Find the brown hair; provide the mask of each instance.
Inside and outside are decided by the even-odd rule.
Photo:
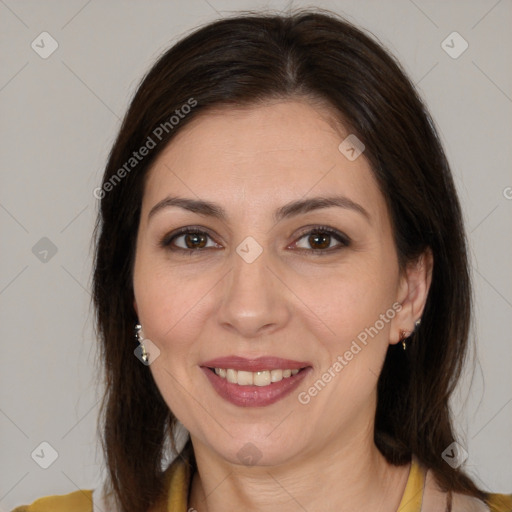
[[[448,401],[459,377],[466,353],[470,315],[471,291],[461,211],[450,170],[433,123],[418,94],[395,59],[372,38],[334,14],[316,11],[298,11],[290,16],[247,14],[210,23],[183,38],[162,56],[143,79],[131,103],[106,165],[98,224],[94,281],[94,298],[105,373],[106,389],[101,410],[104,417],[102,442],[108,470],[110,488],[125,512],[145,510],[165,494],[162,467],[164,449],[176,421],[156,386],[150,371],[134,357],[134,325],[137,320],[133,306],[132,270],[145,175],[166,144],[193,119],[210,107],[254,105],[274,99],[305,98],[327,102],[336,116],[365,144],[365,152],[389,208],[401,268],[430,248],[434,259],[432,282],[421,324],[404,353],[400,345],[390,346],[378,384],[378,400],[375,422],[375,444],[392,464],[405,464],[413,454],[433,471],[444,489],[485,497],[465,473],[448,465],[440,455],[455,440]],[[119,179],[120,170],[133,155],[160,127],[158,144]],[[168,121],[177,111],[182,113],[177,124]],[[195,102],[193,108],[186,110],[181,106]]]

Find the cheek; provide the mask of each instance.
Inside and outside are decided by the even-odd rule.
[[[300,293],[307,298],[303,301],[311,306],[318,317],[311,317],[308,328],[322,348],[318,371],[310,387],[301,388],[299,400],[308,400],[311,413],[318,416],[320,422],[325,422],[325,431],[330,431],[330,420],[324,419],[322,411],[335,411],[341,421],[348,421],[356,416],[362,408],[372,406],[376,386],[389,344],[390,323],[396,312],[393,306],[395,299],[393,292],[397,274],[389,265],[386,269],[375,260],[371,262],[361,258],[358,263],[323,278],[309,279],[309,284],[304,281]],[[326,382],[325,386],[318,381]]]
[[[348,344],[359,335],[364,339],[364,333],[377,323],[377,329],[387,341],[388,321],[394,314],[392,307],[395,297],[393,291],[396,287],[397,274],[390,265],[383,264],[384,259],[361,256],[353,259],[350,264],[343,265],[328,272],[324,269],[307,273],[296,280],[294,290],[314,314],[311,318],[311,326],[317,326],[318,339],[322,340],[333,349],[339,350]],[[384,314],[384,321],[380,319]]]
[[[174,360],[181,359],[187,354],[192,340],[197,339],[204,319],[208,314],[208,296],[219,277],[207,272],[197,272],[193,274],[171,268],[166,264],[147,257],[142,253],[136,265],[134,275],[134,288],[139,316],[139,320],[143,326],[145,336],[157,344],[163,354],[172,352]]]
[[[191,403],[190,396],[201,397],[201,390],[196,388],[199,377],[197,363],[200,356],[198,340],[202,338],[201,331],[204,320],[210,313],[206,309],[208,305],[208,292],[214,284],[208,275],[193,276],[174,270],[154,259],[146,258],[142,253],[134,271],[134,287],[140,321],[144,329],[144,336],[153,342],[160,351],[159,357],[149,367],[156,384],[168,406],[179,419],[187,425],[194,422],[191,417],[200,417],[201,411],[197,411],[193,402]]]

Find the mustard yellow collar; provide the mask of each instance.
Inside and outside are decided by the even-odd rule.
[[[191,482],[192,470],[189,457],[182,453],[182,455],[172,463],[168,470],[169,486],[169,492],[167,506],[167,512],[187,512],[188,500],[188,496]],[[410,472],[404,493],[397,512],[421,512],[421,504],[422,504],[425,473],[417,459],[414,456],[412,459]]]

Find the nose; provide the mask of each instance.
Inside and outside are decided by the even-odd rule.
[[[270,334],[284,327],[289,321],[291,311],[283,284],[274,274],[278,273],[275,268],[269,269],[270,262],[265,250],[255,261],[248,263],[236,253],[233,254],[233,267],[226,277],[222,291],[221,303],[218,312],[219,323],[225,328],[245,338],[253,338],[266,334]]]

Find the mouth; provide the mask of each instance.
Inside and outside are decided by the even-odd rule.
[[[288,378],[299,373],[300,369],[276,369],[253,372],[240,370],[219,368],[208,368],[220,377],[225,379],[229,382],[241,386],[253,385],[262,387],[265,386],[282,381],[283,379]]]
[[[294,361],[271,357],[264,357],[256,359],[247,359],[234,356],[207,361],[199,366],[214,389],[222,398],[235,405],[242,407],[260,407],[272,404],[284,398],[292,392],[312,369],[310,363]]]

